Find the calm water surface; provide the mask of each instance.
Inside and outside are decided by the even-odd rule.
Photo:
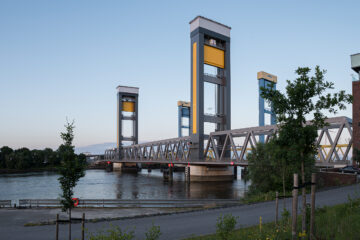
[[[237,199],[242,197],[249,184],[239,179],[232,182],[201,182],[188,184],[184,182],[184,172],[174,172],[174,181],[171,183],[163,181],[162,173],[158,170],[154,170],[150,173],[145,169],[138,173],[107,172],[104,170],[87,170],[85,177],[80,179],[75,189],[74,196],[79,198],[108,199],[181,199],[197,198],[222,199]],[[58,181],[59,175],[53,172],[31,172],[33,173],[10,174],[0,174],[0,200],[14,200],[31,198],[46,199],[44,198],[53,199],[58,198],[61,191]]]

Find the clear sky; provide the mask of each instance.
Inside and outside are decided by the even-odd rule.
[[[337,90],[345,90],[351,94],[351,83],[350,54],[360,52],[360,34],[359,17],[360,1],[308,1],[274,0],[252,1],[74,1],[1,0],[0,8],[0,146],[7,145],[14,148],[24,147],[41,149],[47,147],[57,148],[61,141],[59,136],[67,117],[76,121],[75,143],[77,147],[99,143],[116,141],[116,86],[121,85],[140,87],[139,128],[140,141],[177,137],[177,100],[190,100],[190,37],[189,21],[199,14],[231,26],[232,129],[258,125],[258,89],[256,73],[263,70],[278,76],[278,89],[284,90],[285,80],[294,78],[294,70],[299,66],[313,67],[318,65],[327,70],[327,80],[334,82]],[[337,115],[351,116],[351,106]]]

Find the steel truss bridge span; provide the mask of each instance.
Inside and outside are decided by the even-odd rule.
[[[156,163],[172,163],[185,164],[208,165],[248,165],[246,158],[248,153],[254,148],[259,140],[260,136],[264,136],[266,143],[278,130],[277,125],[267,125],[269,126],[254,127],[230,130],[226,131],[211,132],[207,139],[206,147],[204,150],[204,158],[200,160],[192,158],[190,153],[191,141],[191,137],[185,137],[169,139],[122,147],[120,154],[115,149],[105,150],[105,159],[114,162],[133,162]],[[316,160],[317,166],[332,166],[336,164],[350,164],[348,156],[352,146],[352,120],[346,117],[335,117],[326,119],[327,126],[318,130],[318,137],[316,141],[318,148],[318,154]],[[344,140],[343,135],[347,135],[348,138]],[[307,124],[312,124],[308,121]]]

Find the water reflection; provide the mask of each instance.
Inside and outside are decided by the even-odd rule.
[[[174,178],[173,182],[164,182],[160,170],[153,170],[149,173],[145,168],[141,172],[137,173],[107,172],[103,170],[87,170],[84,178],[81,179],[75,189],[75,196],[80,198],[109,199],[186,199],[190,198],[227,199],[242,198],[246,187],[244,181],[239,179],[232,182],[193,182],[189,184],[184,181],[184,172],[174,172]],[[4,174],[0,175],[0,199],[14,200],[30,198],[58,198],[61,191],[57,179],[59,175],[53,172],[36,172],[32,173],[10,174]]]

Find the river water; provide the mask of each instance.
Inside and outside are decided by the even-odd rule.
[[[158,170],[153,170],[150,174],[144,168],[141,172],[137,173],[107,172],[104,170],[86,170],[85,176],[80,179],[74,191],[74,197],[89,199],[206,199],[238,199],[242,197],[249,184],[240,179],[240,176],[232,182],[196,182],[188,184],[184,181],[184,172],[174,172],[174,180],[172,183],[163,181],[162,173]],[[0,200],[12,200],[17,201],[20,199],[55,199],[59,197],[61,190],[59,186],[58,180],[59,175],[53,172],[30,172],[32,173],[10,174],[0,174]]]

